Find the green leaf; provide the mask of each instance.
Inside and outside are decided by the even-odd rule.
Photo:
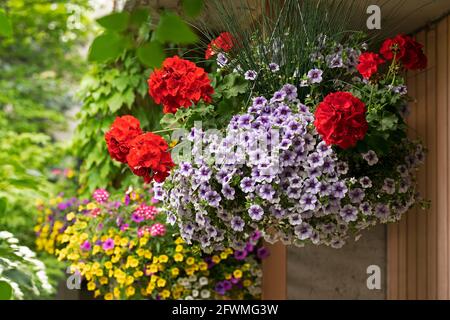
[[[0,35],[7,37],[11,37],[13,33],[13,31],[11,23],[9,19],[6,15],[4,11],[5,10],[0,9]]]
[[[203,8],[203,0],[182,0],[182,6],[184,11],[186,15],[190,17],[194,17],[198,16],[201,12]]]
[[[118,111],[124,103],[124,98],[121,93],[116,92],[109,100],[108,98],[108,105],[111,112],[114,113]]]
[[[97,21],[100,25],[106,29],[111,31],[115,31],[119,32],[123,31],[128,27],[128,23],[130,18],[130,14],[127,12],[116,12],[103,17],[98,19]]]
[[[383,118],[381,120],[381,130],[384,131],[396,129],[395,128],[398,122],[398,119],[396,115],[392,113],[388,112],[386,112],[383,114]]]
[[[5,281],[0,281],[0,300],[10,300],[12,297],[12,288],[10,284]]]
[[[0,216],[1,216],[5,213],[7,204],[7,199],[3,197],[1,197],[0,200]]]
[[[124,51],[126,44],[123,37],[115,33],[105,33],[95,38],[91,46],[89,51],[88,60],[94,62],[105,62],[109,60],[115,59]]]
[[[130,23],[136,26],[139,26],[146,22],[149,16],[149,12],[147,9],[141,8],[137,8],[139,9],[135,9],[131,14],[130,19]]]
[[[164,13],[161,17],[158,25],[154,33],[154,38],[160,42],[163,43],[188,44],[197,42],[198,37],[185,22],[182,21],[180,17],[172,13]]]
[[[162,46],[159,42],[154,41],[147,43],[137,49],[137,55],[139,60],[145,65],[153,68],[160,67],[165,58],[165,54]]]

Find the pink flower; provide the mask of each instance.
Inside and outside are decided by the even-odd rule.
[[[80,246],[81,250],[88,251],[91,249],[91,245],[89,241],[87,240],[85,240]]]
[[[93,198],[95,199],[97,203],[101,204],[107,201],[109,197],[109,193],[104,189],[96,189],[93,194]]]
[[[103,243],[102,248],[106,251],[112,249],[113,249],[115,244],[113,239],[109,238]]]
[[[150,228],[150,235],[153,236],[164,236],[166,230],[164,225],[160,223],[154,223]]]

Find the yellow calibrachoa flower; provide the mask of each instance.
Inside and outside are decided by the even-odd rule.
[[[113,300],[114,297],[112,293],[107,293],[106,295],[105,293],[104,299],[107,300]]]
[[[181,245],[177,245],[175,249],[175,252],[179,252],[178,253],[183,251],[183,246]]]
[[[174,277],[178,276],[180,272],[178,268],[176,267],[175,267],[171,269],[171,273],[173,277]]]
[[[158,265],[156,264],[153,264],[149,265],[147,269],[149,271],[147,272],[153,273],[157,273],[158,271]]]
[[[238,269],[237,269],[233,272],[233,276],[238,279],[240,279],[242,276],[242,271]]]
[[[184,258],[184,257],[181,253],[177,253],[173,256],[174,260],[174,261],[178,262],[182,262]]]
[[[112,262],[108,261],[104,263],[104,265],[106,269],[111,269],[113,267]]]
[[[166,255],[160,255],[159,258],[159,262],[162,263],[167,263],[168,261],[168,256]]]
[[[251,281],[247,279],[243,281],[243,286],[245,287],[249,287],[251,285]]]
[[[208,270],[208,264],[205,262],[203,261],[198,264],[199,268],[199,270],[204,271]]]
[[[129,297],[133,296],[135,293],[135,288],[131,286],[129,286],[128,288],[127,286],[126,292],[126,296]]]
[[[170,291],[166,289],[164,290],[160,293],[161,298],[166,299],[170,297]]]
[[[96,208],[97,207],[95,203],[94,203],[91,202],[87,204],[86,207],[87,210],[92,210]]]
[[[166,280],[161,278],[157,280],[157,286],[160,287],[164,287],[166,284]]]
[[[188,257],[186,260],[186,264],[189,265],[189,266],[194,264],[195,263],[195,259],[192,257]]]
[[[221,260],[219,256],[215,255],[212,257],[212,261],[216,264],[220,263]]]
[[[94,281],[93,283],[92,281],[88,283],[87,286],[88,290],[90,291],[94,291],[96,289],[96,285]]]

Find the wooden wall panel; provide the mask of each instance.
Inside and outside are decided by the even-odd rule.
[[[428,67],[425,71],[409,73],[408,78],[408,86],[411,94],[415,99],[411,104],[412,113],[409,122],[411,128],[409,134],[413,138],[417,137],[422,140],[428,150],[426,162],[418,174],[419,189],[423,197],[431,201],[431,206],[428,210],[412,209],[398,224],[388,226],[388,299],[449,299],[450,289],[450,204],[449,200],[450,162],[449,154],[450,140],[449,119],[450,121],[449,102],[450,79],[448,75],[450,71],[450,20],[448,17],[416,35],[417,40],[425,45],[425,49],[429,60]]]

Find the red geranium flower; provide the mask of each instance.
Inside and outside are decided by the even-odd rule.
[[[374,53],[364,53],[360,55],[359,59],[359,63],[357,67],[358,70],[365,79],[370,79],[374,73],[375,74],[378,70],[379,65],[384,63],[385,62],[378,54]]]
[[[105,138],[108,148],[108,150],[112,158],[123,163],[126,163],[126,156],[128,155],[130,142],[136,137],[142,133],[140,126],[139,120],[134,117],[129,115],[126,115],[121,117],[117,117],[113,123],[109,131],[105,133]]]
[[[229,51],[233,48],[233,43],[234,39],[231,33],[227,32],[222,32],[217,38],[213,40],[209,43],[206,51],[205,52],[205,59],[209,59],[220,51],[228,52]]]
[[[212,101],[211,96],[214,92],[211,82],[203,68],[198,67],[192,62],[182,59],[177,56],[165,59],[162,69],[155,69],[148,81],[149,89],[149,93],[157,104],[163,104],[163,113],[175,113],[181,106],[186,108],[198,102],[202,99],[208,103]]]
[[[129,166],[135,175],[143,177],[145,182],[148,183],[154,180],[157,182],[163,182],[170,173],[170,171],[175,165],[173,162],[169,151],[167,142],[160,136],[150,132],[137,136],[130,144],[130,150],[127,157],[127,161]]]
[[[385,40],[380,50],[380,52],[387,60],[391,60],[395,58],[402,62],[403,66],[407,69],[413,70],[426,68],[427,64],[427,58],[423,51],[423,45],[417,42],[409,36],[402,34],[400,34],[395,37],[390,39]]]
[[[368,129],[368,124],[365,117],[366,107],[363,102],[348,92],[338,92],[330,94],[319,104],[315,113],[315,126],[318,132],[322,137],[325,142],[329,145],[336,145],[344,149],[350,148],[355,146],[358,140],[363,140]]]

